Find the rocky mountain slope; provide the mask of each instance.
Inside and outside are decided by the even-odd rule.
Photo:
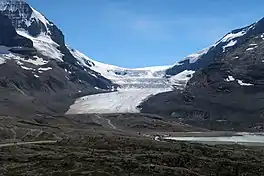
[[[23,0],[0,0],[0,13],[6,16],[10,19],[18,34],[25,37],[33,42],[33,46],[37,51],[36,55],[34,56],[33,60],[37,60],[36,63],[31,62],[31,64],[36,65],[43,65],[53,61],[55,61],[59,67],[63,69],[71,80],[78,82],[82,81],[87,83],[94,87],[96,86],[105,89],[109,89],[112,83],[107,79],[103,77],[98,73],[79,63],[77,59],[72,55],[68,49],[65,44],[64,36],[62,32],[58,27],[43,16],[43,15],[30,6]],[[40,59],[36,59],[37,56]]]
[[[263,130],[264,121],[263,114],[264,103],[263,100],[264,93],[263,89],[264,73],[264,55],[263,51],[264,45],[264,18],[247,27],[235,30],[229,33],[216,43],[204,51],[194,55],[195,59],[188,57],[166,72],[169,74],[176,74],[184,70],[189,70],[196,71],[188,83],[186,88],[182,91],[174,91],[161,94],[151,98],[146,102],[142,104],[143,109],[142,112],[148,112],[161,114],[178,118],[182,121],[185,122],[213,129],[222,130]]]
[[[48,20],[41,14],[30,6],[24,0],[0,0],[0,67],[0,88],[1,98],[0,100],[1,106],[0,110],[1,114],[15,115],[20,114],[24,114],[40,112],[64,112],[75,98],[80,95],[84,95],[98,93],[112,90],[115,85],[112,81],[104,77],[99,73],[93,70],[88,66],[81,63],[71,53],[65,44],[63,34],[53,23]]]

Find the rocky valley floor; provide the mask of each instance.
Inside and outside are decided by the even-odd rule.
[[[147,175],[151,176],[155,175],[160,176],[174,175],[181,176],[219,175],[223,176],[238,175],[243,175],[258,176],[264,174],[263,163],[264,165],[264,158],[263,149],[259,148],[247,148],[240,146],[210,146],[179,142],[156,142],[148,139],[142,138],[106,135],[101,134],[95,136],[87,135],[72,139],[66,139],[55,143],[47,144],[17,145],[6,147],[0,147],[1,158],[0,159],[1,166],[0,167],[1,175],[53,175],[55,176],[60,175],[64,176],[68,175],[115,176],[138,176]]]
[[[144,114],[93,114],[89,115],[51,116],[36,117],[29,120],[7,116],[0,117],[0,137],[1,141],[0,148],[0,175],[55,175],[63,175],[119,176],[132,176],[155,175],[159,176],[176,175],[182,176],[219,175],[224,176],[235,175],[243,175],[258,176],[264,174],[264,149],[261,147],[247,147],[239,145],[205,145],[185,142],[165,141],[155,141],[154,138],[157,133],[180,131],[184,132],[193,131],[204,130],[162,119],[162,117]]]

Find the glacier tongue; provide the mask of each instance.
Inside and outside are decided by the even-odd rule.
[[[92,95],[80,98],[81,99],[76,100],[75,104],[72,105],[67,113],[68,114],[76,114],[97,113],[137,113],[141,111],[137,107],[140,103],[150,96],[155,94],[171,90],[172,89],[163,89],[153,88],[135,89],[131,88],[129,89],[121,89],[115,92],[100,94]]]

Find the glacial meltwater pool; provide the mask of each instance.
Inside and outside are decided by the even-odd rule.
[[[257,145],[264,146],[264,133],[236,133],[232,136],[227,136],[201,137],[202,136],[196,137],[189,137],[191,136],[185,137],[164,137],[164,139],[170,140],[183,141],[194,142],[210,144],[234,144],[253,145]]]

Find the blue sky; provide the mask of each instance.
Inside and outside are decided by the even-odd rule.
[[[44,14],[47,18],[56,24],[63,32],[66,37],[67,44],[81,51],[91,58],[103,62],[117,65],[125,67],[137,67],[173,64],[187,55],[211,45],[226,33],[233,29],[248,25],[264,17],[264,5],[263,0],[254,0],[254,2],[246,0],[74,0],[25,0],[33,7]]]

